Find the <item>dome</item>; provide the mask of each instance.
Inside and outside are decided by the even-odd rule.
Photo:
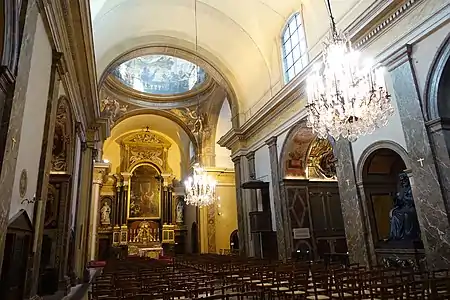
[[[153,95],[164,96],[170,96],[182,94],[195,90],[205,82],[206,78],[206,74],[204,70],[191,62],[177,57],[166,55],[157,55],[151,54],[134,58],[124,62],[114,69],[112,73],[121,83],[139,92]]]

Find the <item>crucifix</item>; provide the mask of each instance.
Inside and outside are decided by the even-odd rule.
[[[422,158],[421,158],[417,160],[421,165],[421,167],[423,167],[423,163],[424,159]]]
[[[145,132],[149,132],[150,130],[150,128],[151,127],[147,126],[143,128],[144,133]]]

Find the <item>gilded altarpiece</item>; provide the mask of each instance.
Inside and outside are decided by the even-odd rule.
[[[112,226],[113,231],[112,240],[113,246],[127,246],[129,255],[144,255],[153,257],[161,254],[164,233],[171,233],[172,237],[176,228],[176,200],[173,194],[173,178],[172,171],[168,164],[168,152],[172,144],[162,136],[148,130],[148,131],[133,132],[123,136],[116,141],[120,146],[120,161],[119,174],[115,174],[116,182],[116,192],[107,205],[102,204],[104,214],[108,211],[107,207],[111,206]]]

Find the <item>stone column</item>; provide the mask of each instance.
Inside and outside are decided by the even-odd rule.
[[[31,297],[37,295],[40,271],[40,266],[42,245],[47,197],[51,165],[53,144],[58,102],[59,78],[63,73],[58,75],[61,64],[62,54],[54,52],[50,78],[46,115],[44,126],[43,142],[41,148],[41,154],[39,166],[36,195],[34,227],[33,256],[31,271]]]
[[[56,254],[55,265],[57,266],[59,275],[59,289],[65,291],[66,294],[70,285],[70,280],[67,275],[70,238],[70,213],[72,197],[70,195],[72,178],[70,174],[58,175],[54,174],[52,177],[51,181],[59,182],[60,186],[59,198],[58,222],[58,228],[56,244]]]
[[[120,210],[121,212],[120,205],[120,200],[122,197],[123,182],[120,174],[115,174],[114,176],[116,179],[116,194],[114,206],[114,212],[113,216],[112,225],[115,227],[120,226]]]
[[[74,265],[75,269],[75,275],[81,280],[83,277],[84,270],[86,265],[87,255],[87,248],[89,216],[93,172],[94,160],[96,149],[94,148],[95,134],[89,129],[86,135],[86,141],[82,145],[82,154],[80,176],[81,181],[80,184],[80,200],[77,207],[76,237],[75,240],[75,261]]]
[[[38,10],[36,1],[29,1],[27,8],[20,54],[20,59],[18,65],[17,75],[15,79],[15,91],[12,84],[13,80],[13,74],[4,70],[1,71],[0,80],[0,88],[7,93],[3,110],[1,129],[0,151],[5,151],[1,154],[2,160],[0,179],[0,273],[3,260],[3,255],[6,235],[9,218],[9,213],[13,186],[15,177],[13,172],[15,172],[20,140],[26,97],[28,83],[38,15]],[[8,108],[10,109],[10,114],[6,113]]]
[[[99,224],[99,213],[100,215],[99,206],[101,188],[104,182],[104,177],[107,173],[107,171],[110,167],[109,163],[100,163],[96,162],[94,165],[94,171],[92,184],[91,203],[90,207],[91,215],[90,213],[89,232],[89,243],[88,245],[89,261],[96,260],[97,254],[97,250],[98,238],[97,231]]]
[[[355,174],[355,170],[353,154],[350,142],[344,139],[340,139],[333,144],[333,150],[336,160],[336,170],[338,182],[341,205],[345,229],[346,238],[349,255],[349,259],[351,263],[358,263],[365,266],[369,265],[370,261],[368,257],[368,250],[367,243],[374,243],[370,233],[367,229],[365,221],[368,221],[367,213],[365,213],[363,206],[364,201],[362,201],[358,192]]]
[[[240,249],[239,248],[240,255],[244,256],[248,253],[247,251],[248,245],[247,247],[248,242],[247,231],[246,227],[248,216],[245,211],[243,201],[241,184],[242,184],[241,159],[242,156],[237,156],[232,159],[234,165],[235,171],[236,193],[237,210],[238,228],[239,245]]]
[[[290,236],[289,222],[288,218],[287,205],[283,200],[285,199],[281,197],[280,187],[279,164],[278,160],[277,137],[275,136],[267,140],[266,143],[269,149],[270,164],[271,170],[271,185],[273,193],[274,201],[274,209],[276,224],[278,251],[279,259],[285,261],[291,256]]]
[[[127,225],[128,217],[128,212],[129,190],[129,186],[130,178],[133,174],[124,172],[121,174],[123,178],[123,189],[121,203],[122,214],[121,215],[122,219],[121,226],[120,243],[123,244],[127,244],[128,240],[128,229]],[[126,237],[125,241],[121,238]]]
[[[442,269],[450,266],[450,227],[447,207],[444,201],[442,189],[442,184],[439,180],[435,158],[430,143],[429,137],[425,126],[422,108],[411,57],[412,46],[407,45],[404,49],[390,60],[387,64],[392,82],[393,89],[392,93],[398,105],[398,109],[406,143],[406,149],[409,155],[411,174],[410,180],[417,213],[421,230],[421,237],[424,244],[428,269]]]

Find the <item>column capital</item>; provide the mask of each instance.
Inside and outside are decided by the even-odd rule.
[[[123,179],[123,186],[126,187],[128,186],[128,182],[129,180],[132,175],[131,173],[126,172],[122,172],[121,175]]]
[[[246,154],[246,158],[249,160],[254,160],[255,158],[255,151],[251,151]]]
[[[269,148],[272,147],[276,146],[277,144],[277,136],[274,136],[270,138],[265,141],[266,145],[270,146],[269,147]]]
[[[235,156],[231,158],[232,162],[236,165],[236,164],[240,164],[242,155],[237,155],[239,156]]]
[[[94,169],[93,180],[93,184],[97,184],[102,185],[104,182],[104,177],[106,174],[106,170],[104,169],[100,169],[96,168]]]

